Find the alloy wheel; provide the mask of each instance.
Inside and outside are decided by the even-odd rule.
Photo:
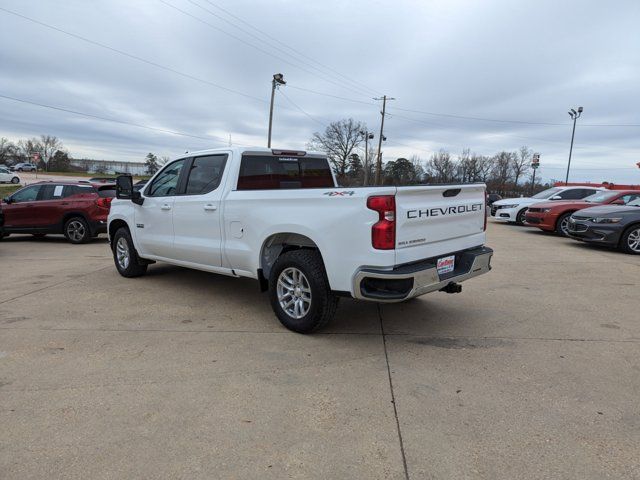
[[[127,242],[125,238],[121,237],[117,240],[116,247],[116,257],[118,264],[122,268],[120,269],[126,270],[129,265],[130,260],[130,256],[129,247]]]
[[[81,221],[77,220],[72,220],[67,226],[67,233],[68,237],[74,241],[79,242],[83,239],[86,233],[86,230],[84,225]]]
[[[628,236],[627,239],[627,244],[630,249],[635,252],[640,253],[640,228],[631,231]]]
[[[565,236],[569,236],[568,230],[569,222],[569,216],[565,216],[561,221],[560,225],[560,229],[563,235]]]
[[[283,270],[278,277],[277,286],[277,295],[280,306],[290,317],[297,319],[303,318],[308,313],[311,306],[312,296],[309,281],[302,271],[294,267],[290,267]]]

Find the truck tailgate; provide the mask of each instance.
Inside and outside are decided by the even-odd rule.
[[[485,242],[484,226],[485,222],[485,184],[471,184],[469,185],[446,185],[403,187],[398,187],[396,194],[396,264],[402,264],[481,245]]]

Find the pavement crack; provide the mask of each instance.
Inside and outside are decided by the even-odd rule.
[[[410,480],[408,469],[404,445],[401,429],[398,416],[398,411],[395,396],[391,371],[390,366],[385,333],[380,305],[378,303],[377,306],[378,315],[380,322],[381,334],[383,342],[384,352],[388,375],[391,399],[397,430],[399,443],[402,459],[404,471],[405,480]]]

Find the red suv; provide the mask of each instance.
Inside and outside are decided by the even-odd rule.
[[[29,185],[15,192],[0,203],[0,238],[15,233],[30,234],[39,237],[49,234],[63,234],[72,243],[86,243],[101,233],[106,233],[107,218],[109,213],[111,201],[115,196],[115,184],[94,184],[86,182],[42,182]]]
[[[583,199],[579,200],[544,202],[530,205],[525,214],[525,225],[530,226],[534,226],[547,231],[555,231],[558,235],[567,236],[567,231],[569,219],[573,213],[579,210],[601,204],[626,205],[627,203],[640,197],[640,190],[606,190],[597,192]]]

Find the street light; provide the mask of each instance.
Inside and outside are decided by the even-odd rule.
[[[571,118],[572,118],[573,122],[573,127],[571,141],[567,170],[566,174],[565,185],[568,184],[569,175],[573,146],[575,133],[576,123],[577,119],[581,116],[584,107],[580,106],[577,111],[572,108],[568,113]]]
[[[363,185],[366,186],[368,185],[369,178],[369,168],[368,145],[368,140],[372,139],[374,138],[374,134],[367,131],[361,131],[360,134],[364,137],[365,141],[365,153],[364,172]]]
[[[285,81],[282,73],[278,73],[273,75],[272,84],[271,98],[270,105],[269,124],[268,131],[268,148],[271,148],[272,126],[273,113],[274,101],[275,90],[281,85],[286,85],[286,81]]]

